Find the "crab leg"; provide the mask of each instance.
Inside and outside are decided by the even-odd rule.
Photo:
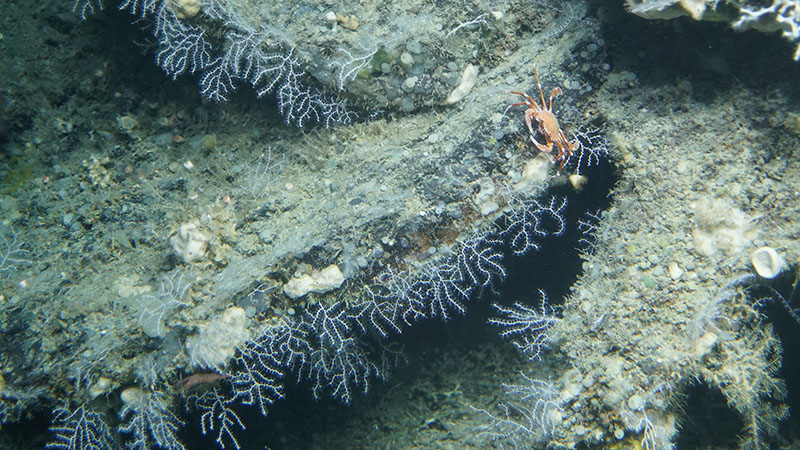
[[[534,72],[537,83],[538,89],[540,93],[541,100],[543,107],[547,104],[544,97],[542,87],[540,83],[538,74],[538,70],[536,65],[534,65]],[[551,98],[551,102],[550,109],[552,109],[552,96]]]
[[[527,127],[529,131],[529,135],[532,141],[537,147],[541,149],[541,145],[534,139],[535,133],[532,126],[532,121],[536,113],[533,109],[530,108],[525,111],[525,122]]]
[[[542,110],[536,102],[536,101],[532,99],[529,95],[523,92],[511,91],[512,94],[523,96],[526,100],[525,102],[521,102],[513,104],[509,107],[512,107],[526,105],[538,111]],[[543,101],[542,105],[545,105],[544,100]]]
[[[552,108],[553,102],[554,97],[558,96],[562,94],[562,90],[558,87],[555,87],[552,91],[550,95],[549,102],[549,106],[548,110],[552,112]]]

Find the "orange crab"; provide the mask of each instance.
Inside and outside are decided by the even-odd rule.
[[[541,98],[541,106],[527,94],[523,92],[512,91],[511,93],[523,96],[525,101],[510,105],[508,109],[518,106],[529,106],[525,113],[525,121],[530,134],[530,139],[539,150],[549,155],[554,163],[560,161],[558,171],[559,175],[565,163],[579,147],[579,140],[569,142],[552,110],[553,98],[563,93],[559,87],[555,87],[550,94],[549,104],[545,102],[543,91],[539,80],[537,67],[534,65],[534,72]],[[538,124],[538,130],[545,139],[543,144],[536,140],[531,119],[535,119]],[[553,160],[551,153],[554,142],[560,151]]]

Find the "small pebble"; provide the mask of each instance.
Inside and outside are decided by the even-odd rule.
[[[669,263],[668,267],[668,271],[670,276],[673,280],[677,280],[680,279],[684,272],[683,271],[676,262],[672,261],[674,262]]]
[[[66,228],[71,229],[73,224],[74,224],[74,214],[70,213],[66,213],[62,218],[62,223]]]

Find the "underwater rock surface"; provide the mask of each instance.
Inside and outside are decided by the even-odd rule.
[[[791,433],[778,432],[797,385],[779,369],[797,358],[784,352],[776,316],[789,318],[789,331],[800,329],[794,295],[800,257],[797,69],[780,49],[758,53],[752,67],[778,66],[769,80],[733,63],[742,50],[774,40],[682,18],[666,23],[645,21],[603,2],[329,3],[199,2],[129,4],[122,12],[97,3],[85,22],[68,12],[70,5],[43,4],[35,13],[16,8],[3,21],[1,69],[6,137],[0,162],[0,416],[4,448],[62,448],[81,424],[88,424],[100,449],[125,441],[133,448],[214,448],[217,440],[235,448],[415,448],[555,445],[567,448],[672,448],[680,439],[684,396],[696,382],[722,394],[719,407],[733,411],[740,446],[790,445]],[[263,29],[259,48],[291,50],[306,74],[301,83],[357,105],[359,118],[347,125],[298,128],[285,125],[286,115],[243,82],[224,104],[205,101],[196,91],[202,72],[169,81],[132,42],[150,34],[130,22],[164,13],[203,29],[212,43],[230,49],[229,30]],[[530,136],[524,117],[529,101],[511,91],[525,92],[556,115],[565,142],[533,123]],[[773,282],[756,276],[749,255],[764,245],[776,249],[789,266]],[[50,420],[55,424],[34,443],[13,430],[30,413]],[[25,57],[30,50],[49,59],[45,66]],[[569,155],[569,142],[578,142],[586,152]],[[607,201],[598,181],[613,185]],[[553,144],[549,156],[532,142]]]

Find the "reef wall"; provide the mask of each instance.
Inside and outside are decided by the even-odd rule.
[[[728,28],[691,21],[646,22],[602,2],[326,3],[127,1],[114,5],[94,0],[16,11],[7,18],[8,62],[2,65],[8,141],[3,152],[0,243],[2,349],[0,418],[4,424],[53,411],[49,448],[187,448],[192,430],[227,448],[299,448],[325,442],[345,446],[437,446],[452,440],[474,448],[531,445],[672,448],[680,435],[682,395],[698,381],[718,390],[743,422],[742,446],[757,448],[780,439],[777,422],[786,415],[784,382],[779,377],[781,345],[763,309],[770,304],[797,318],[791,290],[797,271],[798,106],[791,65],[767,81],[732,63],[738,53]],[[324,429],[305,440],[279,433],[257,433],[260,423],[284,422],[279,411],[307,397],[353,404],[355,420],[380,414],[359,400],[377,389],[392,400],[392,412],[414,404],[413,419],[383,419],[389,428],[356,426],[346,436]],[[774,282],[754,273],[749,255],[767,245],[788,262]],[[452,353],[424,329],[456,329],[465,322],[475,329],[465,353]],[[761,49],[771,38],[738,34],[735,43]],[[779,49],[756,54],[754,66],[776,65]],[[51,58],[47,67],[21,57],[27,47]],[[512,298],[515,274],[528,271],[521,298]],[[560,262],[579,255],[584,260],[578,274]],[[417,382],[403,367],[404,354],[419,371]],[[39,14],[52,25],[12,28],[12,23],[38,24]],[[552,103],[555,125],[540,116]],[[567,279],[561,293],[549,287]],[[144,50],[131,43],[150,39]],[[628,4],[637,15],[644,5]]]

